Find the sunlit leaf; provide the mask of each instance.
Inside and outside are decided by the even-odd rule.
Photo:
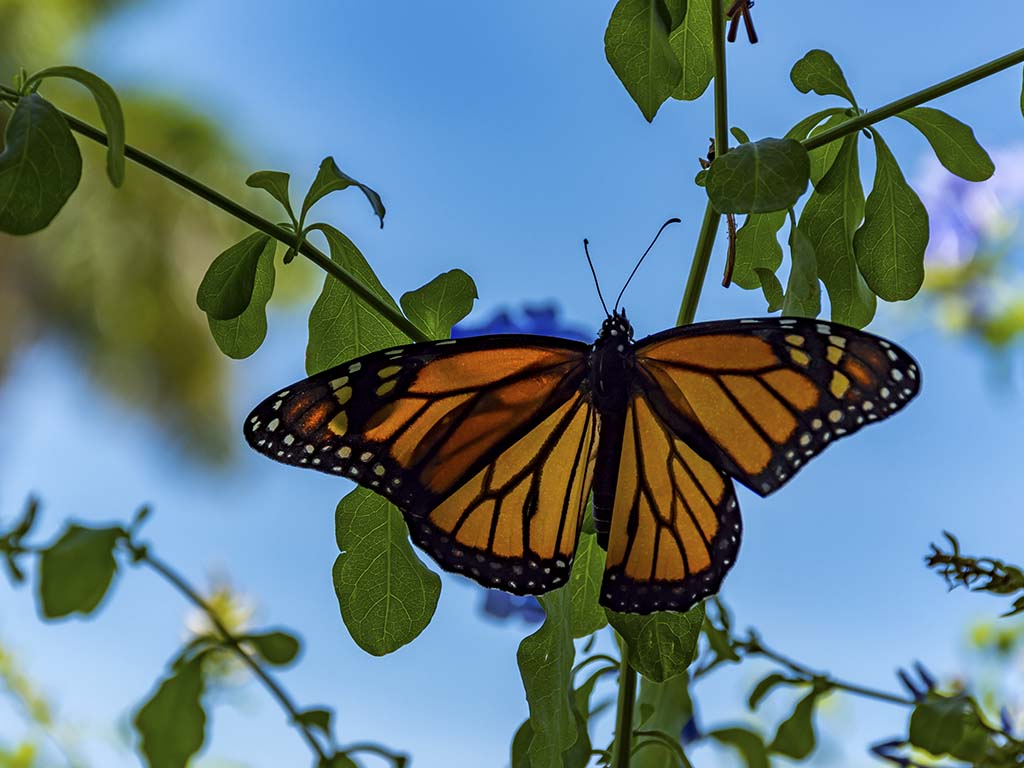
[[[253,647],[258,655],[267,663],[278,666],[283,666],[291,663],[298,655],[301,647],[298,638],[287,632],[279,630],[270,632],[255,634],[246,634],[238,639]]]
[[[664,101],[670,97],[682,78],[682,68],[668,40],[672,21],[664,0],[619,0],[612,12],[605,34],[605,51],[608,62],[647,120],[651,121]]]
[[[873,187],[867,198],[863,225],[856,232],[853,243],[858,266],[867,284],[876,295],[887,301],[909,300],[920,290],[924,279],[924,256],[929,237],[929,222],[927,210],[915,192],[907,182],[892,153],[876,129],[873,133],[876,158],[876,166]]]
[[[45,228],[53,219],[77,187],[81,177],[82,163],[80,151],[63,116],[48,102],[36,93],[20,98],[6,125],[3,151],[0,155],[0,232],[17,235],[29,234]]]
[[[818,48],[810,51],[793,65],[790,75],[791,81],[801,93],[807,93],[812,90],[819,95],[837,95],[849,101],[852,106],[857,107],[856,102],[841,69],[830,53]]]
[[[346,285],[331,275],[326,275],[322,291],[309,314],[309,338],[306,354],[306,368],[310,375],[364,354],[388,347],[408,343],[410,339],[379,315]],[[398,305],[381,284],[370,266],[356,247],[344,234],[328,224],[318,224],[313,227],[321,231],[327,239],[332,260],[361,282],[365,287],[399,312]]]
[[[527,751],[532,768],[561,768],[563,754],[573,746],[578,737],[573,698],[572,673],[574,649],[570,627],[570,598],[567,589],[563,587],[538,597],[545,610],[546,617],[543,625],[520,643],[517,658],[530,712],[529,726],[533,735]]]
[[[630,664],[643,676],[655,682],[662,682],[685,672],[695,657],[697,643],[704,618],[704,605],[701,603],[684,613],[672,612],[657,612],[646,615],[619,613],[606,609],[609,621],[630,649]]]
[[[192,757],[202,748],[205,737],[206,716],[201,700],[204,687],[201,658],[196,658],[179,666],[171,676],[163,680],[153,695],[140,709],[135,716],[134,725],[141,738],[139,748],[149,768],[185,768]]]
[[[570,623],[573,637],[582,638],[595,632],[607,625],[608,621],[604,609],[598,602],[603,577],[605,561],[605,553],[597,543],[596,535],[588,533],[581,533],[568,586],[570,594]]]
[[[306,215],[312,206],[328,194],[354,186],[362,192],[370,203],[374,213],[379,219],[381,228],[383,228],[386,210],[379,194],[371,188],[357,181],[340,170],[333,157],[329,156],[322,161],[315,179],[307,192],[303,202],[300,219],[305,222]]]
[[[821,287],[818,277],[815,253],[811,242],[797,225],[790,230],[789,243],[791,258],[791,265],[781,314],[787,316],[817,317],[821,309]]]
[[[786,138],[802,141],[807,137],[810,131],[816,127],[826,119],[838,114],[845,114],[846,110],[839,108],[829,108],[812,114],[796,123],[785,135]]]
[[[829,294],[833,320],[858,328],[865,327],[875,313],[876,299],[858,269],[853,249],[853,234],[863,218],[864,198],[860,180],[857,156],[857,134],[845,138],[840,152],[828,173],[810,196],[800,216],[799,229],[805,235],[816,258],[818,273]]]
[[[230,320],[242,314],[252,301],[258,267],[261,256],[270,246],[269,242],[272,238],[265,234],[257,232],[234,244],[217,256],[210,265],[197,291],[197,304],[209,317],[220,320]]]
[[[265,170],[252,173],[246,180],[246,185],[252,188],[263,189],[282,205],[285,211],[289,214],[289,218],[294,219],[294,215],[291,207],[289,187],[290,183],[290,174],[279,171]]]
[[[28,79],[27,85],[54,77],[71,79],[86,87],[91,93],[95,101],[107,138],[106,168],[108,177],[115,188],[123,184],[125,169],[125,122],[120,102],[113,88],[105,81],[93,73],[78,67],[70,66],[57,66],[41,70]]]
[[[783,252],[776,235],[786,220],[787,212],[783,211],[758,214],[748,214],[744,223],[737,231],[734,269],[732,275],[732,281],[743,288],[748,290],[757,289],[761,284],[755,271],[759,268],[765,268],[774,272],[782,264]]]
[[[721,744],[732,747],[738,751],[747,768],[770,768],[770,762],[766,746],[762,737],[756,733],[742,728],[725,728],[709,732],[708,736],[716,740]]]
[[[809,162],[808,155],[802,144],[795,140],[770,138],[740,145],[726,154],[720,156],[711,164],[707,179],[708,198],[720,213],[762,213],[783,210],[792,207],[806,189],[809,177]]]
[[[44,549],[40,556],[39,597],[43,615],[48,618],[59,618],[76,612],[88,614],[95,610],[109,590],[117,569],[114,551],[118,541],[126,536],[125,531],[120,527],[95,528],[69,523],[55,543]]]
[[[815,187],[830,169],[843,145],[843,140],[836,140],[811,150],[808,153],[810,161],[810,178]],[[831,116],[810,131],[808,138],[812,138],[826,131],[836,127],[850,119],[846,114],[840,112]]]
[[[669,41],[682,70],[681,78],[671,94],[673,98],[687,101],[696,99],[704,93],[714,76],[713,36],[712,31],[712,0],[689,0],[683,22],[673,28],[669,36]]]
[[[467,316],[473,308],[473,303],[478,297],[476,286],[471,277],[460,269],[453,269],[438,276],[418,289],[405,293],[400,299],[401,306],[407,318],[411,321],[431,339],[446,339],[450,337],[452,327]]]
[[[268,237],[263,251],[258,258],[252,294],[249,304],[241,314],[229,320],[219,320],[207,315],[208,324],[212,335],[219,349],[226,355],[235,359],[244,359],[257,351],[265,339],[268,327],[267,323],[266,306],[273,294],[275,284],[276,272],[274,263],[277,247],[277,241]]]
[[[343,620],[353,639],[364,651],[377,656],[388,654],[416,638],[429,623],[434,613],[441,588],[439,576],[427,568],[417,556],[408,538],[408,529],[400,511],[380,496],[367,489],[357,488],[339,502],[336,513],[336,536],[340,553],[333,568],[333,580]]]
[[[970,181],[984,181],[993,175],[995,166],[988,154],[975,138],[973,130],[967,125],[940,110],[927,107],[915,107],[896,114],[919,130],[931,146],[937,158],[946,169],[958,176]]]

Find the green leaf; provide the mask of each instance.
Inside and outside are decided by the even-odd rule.
[[[695,174],[694,182],[697,186],[706,187],[707,173],[709,172],[705,169],[702,169]]]
[[[149,768],[184,768],[203,745],[205,737],[206,715],[201,701],[204,685],[200,657],[179,666],[172,675],[164,680],[150,699],[139,709],[134,719],[134,726],[140,736],[139,748]]]
[[[0,154],[0,232],[17,235],[29,234],[45,228],[61,209],[76,188],[81,178],[82,162],[78,146],[60,112],[38,94],[31,94],[20,98],[6,126],[4,151]]]
[[[864,198],[860,180],[857,156],[857,133],[847,137],[832,167],[810,196],[800,216],[799,229],[806,236],[817,261],[818,275],[824,283],[830,297],[833,320],[859,328],[864,327],[873,317],[876,306],[876,299],[858,270],[852,244],[853,234],[863,218]]]
[[[599,605],[600,590],[604,573],[605,553],[597,543],[596,535],[588,533],[581,533],[568,585],[570,596],[570,620],[571,632],[574,638],[586,637],[607,625],[608,621],[603,607]]]
[[[293,634],[278,630],[270,632],[255,634],[246,634],[238,639],[252,646],[260,657],[269,664],[277,666],[289,665],[298,656],[300,649],[300,641]]]
[[[815,49],[810,51],[793,65],[790,75],[791,81],[800,92],[805,94],[812,90],[819,95],[836,95],[848,100],[854,108],[858,106],[841,69],[832,56],[824,50]]]
[[[909,300],[920,290],[924,279],[924,257],[929,238],[929,220],[927,211],[917,195],[907,182],[894,157],[876,129],[873,133],[876,157],[876,166],[873,187],[866,201],[864,222],[855,235],[853,243],[858,266],[869,288],[879,297],[887,301]]]
[[[769,747],[769,751],[800,760],[805,758],[814,750],[816,742],[813,719],[814,712],[817,700],[821,692],[816,687],[796,704],[794,710],[790,716],[779,725],[775,737]]]
[[[785,684],[799,684],[802,682],[778,673],[772,673],[761,679],[755,686],[748,699],[748,705],[751,710],[755,710],[766,695],[777,686]]]
[[[219,349],[226,355],[235,359],[243,359],[255,353],[263,343],[267,332],[266,306],[273,294],[275,283],[275,258],[277,247],[277,240],[268,237],[265,246],[257,261],[253,290],[249,304],[241,314],[229,320],[220,320],[207,315],[208,324],[212,335]]]
[[[757,268],[765,268],[774,272],[782,263],[783,254],[776,235],[786,221],[787,211],[779,211],[765,214],[748,214],[743,225],[738,229],[735,246],[735,262],[731,280],[743,288],[749,290],[757,288],[761,285],[756,272]]]
[[[932,694],[914,708],[910,720],[908,737],[911,744],[927,751],[933,755],[938,756],[951,752],[963,738],[970,705],[965,696],[944,697]]]
[[[123,184],[125,169],[125,128],[123,112],[115,91],[107,82],[93,73],[78,67],[68,66],[59,66],[45,69],[28,78],[26,85],[48,78],[57,77],[71,79],[86,87],[92,94],[107,136],[107,148],[106,167],[108,177],[115,188]]]
[[[339,752],[331,756],[324,761],[322,760],[317,768],[359,768],[359,765],[345,753]]]
[[[572,676],[574,649],[570,626],[570,596],[564,587],[537,597],[546,612],[545,621],[536,632],[523,639],[516,654],[530,712],[529,727],[534,732],[527,751],[532,768],[562,768],[562,755],[573,746],[578,738],[577,723],[574,711]]]
[[[714,76],[713,33],[711,10],[713,0],[689,0],[683,22],[673,28],[669,36],[669,41],[682,70],[681,78],[671,94],[672,98],[689,101],[697,99],[704,93]]]
[[[605,50],[607,60],[647,120],[652,121],[662,103],[671,96],[681,79],[684,72],[668,39],[672,20],[663,0],[619,0],[612,12],[605,34]]]
[[[778,311],[782,308],[784,301],[783,289],[781,283],[773,271],[760,267],[755,270],[759,279],[764,297],[768,305],[767,311],[772,313]]]
[[[378,216],[381,228],[383,228],[386,210],[379,194],[369,187],[357,181],[340,170],[332,157],[328,156],[321,163],[316,178],[308,190],[302,205],[301,220],[305,221],[306,215],[313,205],[328,194],[354,186],[360,189],[371,204],[374,214]]]
[[[384,348],[409,343],[410,339],[400,332],[388,321],[383,319],[347,286],[332,275],[326,275],[322,291],[309,314],[309,340],[306,353],[306,371],[311,375],[356,357]],[[317,224],[310,228],[320,230],[326,236],[332,259],[371,291],[396,310],[400,311],[394,300],[381,284],[370,266],[356,247],[344,234],[328,224]]]
[[[684,613],[670,612],[658,612],[647,615],[619,613],[606,609],[609,622],[627,644],[630,650],[630,663],[643,676],[655,682],[662,682],[683,673],[693,661],[704,616],[704,605],[701,603]]]
[[[732,747],[737,750],[748,768],[770,768],[770,762],[767,750],[762,737],[758,734],[742,728],[726,728],[709,732],[708,736],[715,739],[721,744]]]
[[[645,678],[640,679],[637,707],[640,717],[635,724],[636,729],[648,732],[657,732],[673,743],[678,744],[681,732],[693,715],[693,708],[688,689],[688,675],[682,674],[662,682],[654,682]],[[630,768],[676,768],[678,762],[674,753],[664,748],[650,746],[637,752],[630,762]],[[648,741],[654,741],[650,737],[636,736],[636,746]]]
[[[117,570],[114,549],[120,539],[125,537],[125,531],[121,527],[96,528],[70,523],[56,542],[42,551],[40,559],[39,596],[43,614],[47,618],[60,618],[76,612],[88,614],[95,610],[107,593]]]
[[[408,529],[400,511],[383,498],[364,488],[356,488],[339,502],[336,513],[336,536],[340,553],[333,568],[333,580],[343,620],[354,641],[365,651],[376,656],[387,655],[416,638],[429,623],[435,611],[440,592],[440,580],[437,574],[428,569],[416,555],[408,538]]]
[[[446,339],[450,337],[452,327],[470,313],[474,301],[478,298],[477,289],[471,277],[460,269],[453,269],[438,276],[420,288],[406,293],[400,299],[400,304],[406,316],[421,330],[432,339]]]
[[[810,167],[810,178],[813,185],[817,186],[831,167],[839,153],[843,143],[841,140],[833,141],[809,151]],[[844,123],[850,119],[845,113],[840,112],[831,116],[823,123],[810,130],[809,139]]]
[[[246,180],[246,185],[252,188],[263,189],[282,205],[291,220],[296,221],[291,207],[289,187],[290,183],[290,175],[284,172],[265,170],[252,173]]]
[[[738,127],[734,126],[730,128],[730,132],[739,144],[748,143],[751,141],[747,133]]]
[[[532,768],[529,755],[529,747],[534,735],[530,720],[526,719],[517,730],[513,738],[511,746],[511,768]]]
[[[270,247],[271,238],[265,234],[257,232],[234,244],[217,256],[210,265],[197,291],[197,304],[209,317],[220,320],[230,320],[242,314],[252,301],[258,264],[264,251]]]
[[[973,130],[967,125],[937,109],[925,107],[916,107],[901,112],[896,115],[908,122],[924,135],[941,164],[949,171],[969,181],[984,181],[993,175],[995,166],[988,154],[975,138]]]
[[[798,226],[792,226],[789,238],[791,265],[782,311],[783,316],[817,317],[821,308],[821,287],[818,277],[816,260],[813,247],[809,239]]]
[[[663,0],[666,9],[668,13],[670,22],[669,26],[670,30],[674,30],[680,26],[684,21],[687,13],[688,4],[688,0]]]
[[[770,138],[744,144],[715,159],[708,172],[707,183],[708,196],[717,210],[722,213],[763,213],[788,209],[793,206],[806,189],[809,176],[809,162],[808,155],[802,144],[795,140]]]
[[[785,138],[801,141],[807,138],[809,132],[816,127],[824,120],[835,115],[846,115],[846,110],[839,108],[829,108],[815,113],[803,119],[796,124],[786,133]]]
[[[308,728],[319,730],[323,735],[329,739],[332,737],[331,728],[331,723],[333,715],[332,711],[324,708],[314,708],[299,712],[295,719],[298,723]]]

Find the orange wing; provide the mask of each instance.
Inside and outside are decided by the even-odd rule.
[[[535,336],[507,335],[417,344],[367,355],[299,382],[268,398],[249,415],[244,432],[251,447],[279,461],[349,478],[389,498],[404,513],[413,539],[445,569],[464,573],[482,584],[520,593],[541,593],[567,580],[592,479],[598,420],[585,395],[587,345]]]
[[[696,324],[656,334],[637,343],[638,383],[660,418],[703,457],[762,496],[779,488],[807,461],[836,439],[898,411],[919,391],[920,368],[905,351],[885,340],[843,325],[810,319],[773,318]]]
[[[601,599],[601,603],[612,610],[641,614],[662,610],[685,611],[704,598],[717,592],[725,575],[735,561],[740,543],[741,521],[731,479],[678,438],[644,397],[637,393],[630,400],[626,418]]]

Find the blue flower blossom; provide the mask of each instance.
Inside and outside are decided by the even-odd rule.
[[[484,615],[503,621],[515,618],[519,618],[528,624],[539,624],[544,621],[545,613],[538,601],[533,596],[518,596],[491,589],[486,589],[484,600],[481,607]]]

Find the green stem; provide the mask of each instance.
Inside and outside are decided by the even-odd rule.
[[[809,151],[834,141],[907,110],[950,93],[1017,64],[1024,62],[1024,47],[992,61],[880,107],[862,114],[804,141],[804,147]]]
[[[248,667],[280,705],[287,714],[291,723],[297,727],[312,751],[320,761],[326,763],[328,756],[310,730],[298,720],[300,712],[287,693],[251,655],[243,648],[240,642],[223,623],[212,607],[175,571],[168,565],[151,554],[146,547],[127,542],[127,546],[134,560],[144,564],[162,577],[187,599],[204,612],[221,637],[222,642],[233,651]]]
[[[633,715],[636,698],[637,672],[631,665],[629,659],[629,645],[619,637],[621,654],[615,736],[612,759],[610,764],[611,768],[629,768],[632,751]]]
[[[713,208],[709,200],[706,206],[702,225],[695,249],[690,272],[677,318],[677,326],[693,323],[705,279],[721,218],[721,214]],[[715,158],[728,152],[728,124],[725,40],[725,20],[721,3],[716,0],[711,3],[712,9],[713,50],[715,69],[714,84]]]
[[[291,247],[295,244],[297,235],[258,215],[224,195],[153,156],[131,145],[125,145],[125,156],[135,162],[180,186],[238,219]],[[344,284],[377,313],[414,341],[426,341],[430,339],[403,315],[375,294],[328,256],[304,239],[298,252]],[[108,143],[104,132],[61,110],[62,115],[72,130],[104,146]],[[17,92],[0,85],[0,98],[15,104],[18,98]]]

